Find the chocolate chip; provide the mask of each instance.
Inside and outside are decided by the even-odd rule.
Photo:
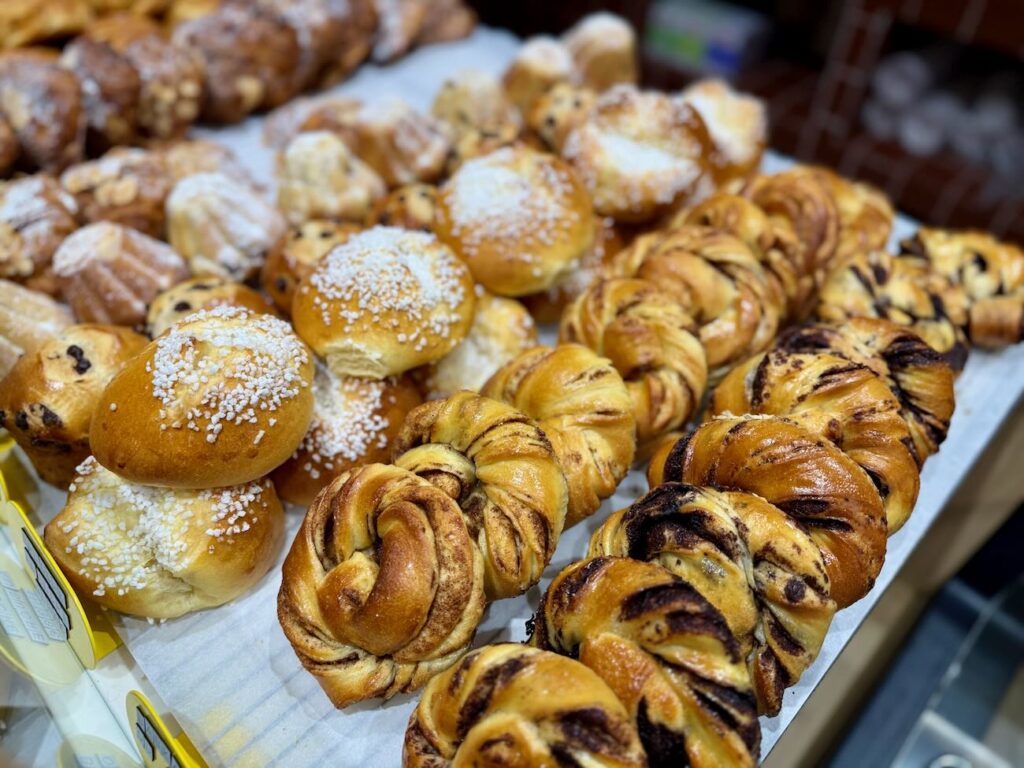
[[[179,301],[174,305],[173,310],[176,312],[184,312],[189,311],[192,307],[190,303],[186,301]]]
[[[75,360],[75,364],[74,369],[77,374],[81,375],[88,371],[91,366],[91,362],[84,356],[84,352],[78,345],[72,345],[67,348],[66,353]]]
[[[15,424],[18,429],[24,431],[28,429],[28,416],[26,412],[22,410],[18,410],[15,415]]]
[[[320,235],[321,239],[328,239],[333,236],[333,231],[324,229],[326,230],[321,230]]]
[[[62,426],[62,422],[59,416],[54,411],[50,409],[44,404],[40,403],[38,406],[41,412],[41,416],[43,424],[48,427],[58,427]]]

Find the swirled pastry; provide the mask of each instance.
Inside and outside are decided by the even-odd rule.
[[[438,189],[428,184],[411,184],[396,189],[375,204],[368,217],[368,224],[396,227],[433,233],[436,217]]]
[[[741,648],[722,613],[693,587],[660,566],[626,558],[601,557],[575,562],[557,575],[542,599],[530,644],[579,659],[607,683],[635,721],[650,765],[685,765],[706,768],[729,765],[751,768],[757,764],[761,737],[757,714],[757,704]]]
[[[173,325],[196,312],[223,306],[244,308],[261,314],[275,314],[273,307],[266,297],[245,285],[221,277],[203,276],[185,280],[158,294],[150,303],[146,315],[145,330],[151,338],[157,338]]]
[[[101,605],[125,613],[154,618],[170,618],[228,602],[254,586],[274,563],[283,538],[284,514],[271,482],[264,480],[231,487],[202,490],[167,489],[133,484],[104,468],[91,457],[79,467],[63,510],[47,525],[43,535],[49,549],[76,591]]]
[[[292,314],[297,333],[339,374],[383,378],[439,359],[452,350],[467,335],[472,321],[475,298],[470,271],[445,245],[429,234],[386,227],[376,227],[353,235],[332,250],[316,265],[309,277],[301,282],[293,298]]]
[[[840,220],[839,239],[833,264],[840,265],[853,255],[868,251],[884,249],[887,245],[892,229],[894,213],[891,203],[881,191],[868,184],[849,180],[824,167],[816,166],[808,169],[829,191],[836,205]]]
[[[654,91],[641,91],[632,86],[620,85],[605,92],[598,97],[583,123],[569,134],[562,151],[585,183],[597,212],[622,221],[640,222],[648,220],[695,195],[706,174],[712,145],[702,118],[693,108]]]
[[[536,36],[527,40],[521,45],[514,58],[503,74],[502,80],[506,93],[522,115],[528,115],[541,95],[550,88],[562,82],[570,82],[575,79],[574,63],[568,49],[557,39],[546,36]]]
[[[720,612],[742,649],[762,714],[776,715],[781,707],[783,690],[797,682],[805,669],[814,661],[836,610],[822,556],[806,531],[783,511],[752,494],[672,483],[659,485],[626,509],[613,513],[592,536],[588,556],[618,556],[656,563],[692,586]]]
[[[337,708],[368,698],[385,697],[420,687],[434,675],[452,665],[467,651],[484,608],[483,561],[457,503],[434,485],[396,466],[370,463],[341,474],[320,493],[309,508],[285,561],[278,601],[278,619],[301,663],[316,679]]]
[[[434,678],[426,687],[406,731],[403,753],[403,768],[444,768],[457,765],[584,765],[596,768],[640,768],[648,765],[633,722],[614,693],[591,669],[563,656],[515,644],[495,644],[470,652],[459,664]]]
[[[707,384],[707,361],[704,349],[697,336],[698,330],[695,321],[671,296],[645,280],[635,279],[599,280],[580,295],[563,313],[560,329],[560,343],[577,342],[610,359],[623,378],[632,399],[638,440],[642,447],[659,437],[680,427],[695,413]]]
[[[78,208],[74,198],[64,191],[54,179],[40,174],[10,181],[0,185],[0,278],[22,283],[33,289],[53,294],[58,290],[52,271],[52,257],[64,239],[76,229]]]
[[[439,238],[447,243],[466,261],[476,280],[497,295],[519,296],[544,290],[552,285],[591,246],[594,234],[593,217],[585,189],[570,167],[558,158],[523,147],[504,148],[466,163],[441,187],[435,226]]]
[[[58,303],[49,296],[10,281],[0,279],[0,377],[5,376],[23,354],[30,354],[62,330],[73,323],[73,318],[67,306]]]
[[[704,79],[694,83],[681,92],[678,97],[680,101],[693,107],[701,116],[714,143],[715,151],[711,160],[711,168],[718,184],[723,185],[733,180],[747,178],[758,170],[767,141],[768,122],[765,106],[759,99],[736,92],[726,81],[719,79]]]
[[[631,397],[621,377],[608,360],[579,344],[561,344],[555,347],[537,347],[521,354],[495,373],[481,389],[482,394],[508,403],[534,419],[548,437],[565,474],[569,493],[566,527],[572,526],[594,513],[604,499],[612,495],[631,467],[636,447],[636,429]]]
[[[460,392],[446,399],[426,403],[410,412],[393,448],[394,464],[424,477],[457,501],[467,519],[470,535],[483,553],[485,589],[488,600],[520,595],[537,582],[552,555],[564,525],[567,501],[566,480],[547,436],[528,416],[504,403],[469,392]]]
[[[631,24],[620,16],[607,12],[589,13],[563,34],[562,41],[571,55],[578,80],[599,93],[619,84],[635,84],[638,80],[636,34]]]
[[[821,551],[831,585],[831,595],[840,609],[848,606],[868,593],[883,564],[886,548],[886,522],[881,498],[867,473],[835,445],[791,421],[779,417],[745,416],[715,418],[652,459],[647,475],[652,488],[669,480],[754,493],[794,517],[804,526]]]
[[[313,219],[290,229],[287,235],[272,248],[261,269],[260,279],[262,287],[281,311],[290,315],[295,290],[300,281],[308,277],[316,266],[333,247],[342,243],[363,228],[354,224]]]
[[[528,126],[548,148],[555,152],[561,152],[569,135],[587,120],[588,115],[597,97],[597,93],[591,89],[576,86],[569,83],[559,83],[553,86],[538,98],[527,117]]]

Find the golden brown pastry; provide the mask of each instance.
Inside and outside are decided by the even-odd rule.
[[[683,203],[700,190],[707,173],[712,144],[703,120],[693,108],[654,91],[641,91],[632,86],[619,85],[598,96],[585,121],[570,133],[561,152],[572,164],[585,183],[598,213],[623,221],[640,222],[649,220],[677,204]]]
[[[31,461],[42,480],[66,489],[74,476],[76,467],[89,455],[89,429],[94,409],[105,386],[127,361],[140,352],[146,344],[146,338],[125,328],[102,325],[73,325],[21,357],[0,384],[0,427],[7,429]]]
[[[47,295],[24,287],[8,280],[0,280],[0,379],[7,374],[21,355],[33,352],[62,330],[74,322],[70,311],[66,306],[55,301]]]
[[[747,178],[755,173],[759,167],[767,141],[768,126],[765,105],[757,98],[739,93],[722,79],[704,79],[693,83],[679,94],[680,101],[693,107],[702,117],[715,146],[715,151],[712,157],[712,172],[719,187],[733,180]]]
[[[945,275],[910,259],[899,258],[884,251],[871,251],[855,255],[833,271],[820,291],[816,314],[819,319],[840,322],[853,317],[878,317],[909,327],[949,361],[954,370],[962,370],[967,358],[968,342],[963,330],[967,322],[966,298],[959,286],[949,281]]]
[[[245,285],[217,276],[203,276],[185,280],[159,293],[150,303],[146,315],[145,331],[152,338],[156,338],[173,325],[195,312],[223,306],[239,307],[263,314],[276,314],[270,301],[263,295]]]
[[[263,288],[280,311],[290,315],[295,290],[300,281],[308,277],[316,266],[333,247],[346,241],[349,237],[363,229],[357,225],[323,220],[311,220],[289,230],[288,234],[271,250],[261,270],[260,280]]]
[[[624,558],[600,557],[576,562],[557,574],[544,596],[536,617],[531,645],[575,658],[596,672],[614,692],[636,723],[650,765],[686,765],[702,768],[729,766],[752,768],[758,763],[761,733],[757,717],[757,704],[745,661],[723,614],[692,586],[658,565]]]
[[[99,222],[80,229],[64,240],[53,257],[53,269],[63,297],[81,321],[108,323],[133,327],[144,324],[148,304],[161,292],[188,277],[188,269],[182,257],[166,244],[133,229],[109,222]]]
[[[438,191],[436,187],[424,184],[411,184],[396,189],[375,204],[367,220],[369,226],[378,225],[396,227],[433,233],[436,215]]]
[[[491,375],[521,352],[537,344],[537,331],[532,317],[521,303],[513,299],[494,296],[478,286],[473,320],[467,335],[454,349],[426,369],[424,380],[425,394],[431,398],[446,397],[460,390],[479,391]]]
[[[502,81],[509,98],[522,115],[529,115],[538,99],[550,88],[560,83],[573,81],[575,77],[574,64],[570,53],[562,42],[554,38],[546,36],[536,36],[525,41],[503,74]]]
[[[239,183],[255,188],[258,186],[232,151],[223,145],[203,139],[174,141],[163,148],[161,152],[167,172],[176,183],[187,177],[201,173],[218,173],[226,176]]]
[[[171,0],[164,16],[165,26],[170,30],[187,21],[213,13],[225,0]],[[165,0],[155,0],[159,3]]]
[[[383,64],[392,62],[406,54],[412,47],[423,26],[427,13],[430,0],[373,0],[379,22],[371,54],[372,61]]]
[[[317,96],[315,97],[300,97],[277,109],[268,115],[264,122],[262,134],[264,143],[275,149],[281,150],[300,133],[325,130],[338,134],[349,146],[352,135],[351,128],[355,115],[363,105],[359,100],[345,96]]]
[[[19,48],[24,46],[68,37],[82,31],[91,18],[91,9],[88,0],[45,0],[44,4],[36,0],[5,0],[0,5],[0,48]]]
[[[61,184],[67,192],[74,195],[82,218],[87,222],[108,221],[135,229],[153,237],[163,236],[165,216],[164,202],[174,183],[167,170],[161,154],[141,149],[115,148],[98,160],[80,163],[69,167],[60,177]]]
[[[426,13],[415,41],[416,46],[421,46],[458,40],[469,36],[473,31],[477,22],[477,14],[462,0],[428,0]]]
[[[519,142],[519,129],[510,124],[494,129],[471,129],[462,133],[452,146],[445,165],[445,176],[452,176],[466,161],[492,153],[503,148],[516,146]]]
[[[300,662],[318,681],[335,707],[415,689],[454,663],[467,651],[484,609],[483,561],[465,518],[456,501],[424,479],[395,466],[370,463],[341,474],[320,493],[309,508],[285,561],[278,601],[278,619]]]
[[[97,406],[91,428],[90,443],[97,461],[131,482],[177,488],[210,488],[249,482],[264,475],[287,459],[300,444],[313,414],[313,358],[285,321],[237,307],[219,307],[195,313],[172,327],[129,362],[105,389]]]
[[[593,217],[584,187],[568,165],[556,157],[523,147],[503,149],[465,163],[441,188],[435,227],[439,238],[449,244],[468,264],[476,280],[497,295],[520,296],[548,289],[591,246],[594,234]]]
[[[866,471],[882,498],[890,536],[902,526],[913,510],[919,488],[919,472],[907,424],[901,414],[901,405],[884,380],[866,366],[826,353],[799,353],[776,349],[750,359],[732,370],[713,392],[707,411],[708,417],[723,414],[766,414],[784,416],[816,434],[831,440]]]
[[[636,84],[638,80],[638,60],[636,34],[631,24],[620,16],[607,12],[589,13],[563,34],[562,40],[573,60],[574,68],[581,83],[599,93],[619,84]]]
[[[48,49],[34,48],[0,52],[0,114],[12,129],[18,141],[20,162],[28,169],[57,174],[69,165],[82,159],[86,132],[86,120],[80,83],[73,73],[59,66],[56,53]]]
[[[807,169],[829,190],[836,205],[839,216],[839,241],[833,263],[839,266],[855,254],[886,248],[893,227],[894,211],[886,195],[871,185],[846,179],[826,168],[818,166]]]
[[[273,565],[283,540],[284,514],[272,484],[267,479],[232,487],[197,491],[137,486],[102,467],[91,457],[80,466],[63,511],[48,524],[43,535],[49,549],[75,589],[102,606],[126,613],[153,618],[172,618],[194,611],[224,604],[252,588]]]
[[[451,146],[442,124],[431,116],[417,111],[401,100],[391,99],[371,105],[364,105],[351,115],[351,123],[342,131],[342,138],[355,154],[377,172],[390,188],[418,182],[434,182],[441,176]]]
[[[305,436],[293,455],[270,474],[282,500],[307,507],[317,494],[335,478],[359,465],[388,461],[391,453],[391,444],[402,425],[407,413],[422,402],[422,395],[408,376],[391,377],[381,380],[335,375],[325,365],[319,364],[314,379],[314,404],[313,417]]]
[[[51,177],[39,174],[10,181],[0,185],[0,277],[25,284],[30,288],[52,294],[57,293],[57,286],[52,274],[52,256],[63,240],[76,229],[78,209],[75,200]]]
[[[831,585],[831,595],[839,608],[845,608],[868,593],[883,564],[886,548],[886,522],[881,497],[867,473],[836,446],[793,422],[779,417],[744,416],[715,418],[652,459],[647,475],[652,488],[669,480],[754,493],[800,521],[821,551]]]
[[[220,173],[202,173],[187,177],[175,185],[166,202],[168,238],[173,248],[187,260],[193,273],[199,275],[209,274],[243,280],[256,275],[270,252],[285,235],[287,225],[280,213],[250,188]]]
[[[315,267],[294,293],[292,315],[297,332],[338,374],[383,378],[440,359],[465,338],[472,321],[475,298],[470,271],[445,245],[429,234],[386,227],[375,227],[352,236],[334,248]]]
[[[566,480],[546,435],[528,416],[504,403],[469,392],[460,392],[446,399],[429,402],[411,411],[393,446],[393,463],[430,481],[458,503],[465,516],[470,535],[483,553],[485,595],[492,600],[522,594],[538,582],[554,551],[564,525],[567,501]]]
[[[278,186],[278,205],[290,223],[297,225],[311,219],[336,219],[362,222],[366,218],[374,202],[385,195],[385,184],[375,171],[354,155],[340,138],[326,130],[300,134],[288,144],[283,153]]]
[[[345,78],[367,59],[372,49],[379,22],[376,6],[376,0],[347,0],[348,15],[344,28],[344,37],[334,49],[319,77],[319,85],[328,86]]]
[[[758,259],[742,240],[725,232],[707,227],[683,226],[640,236],[627,248],[614,255],[603,271],[609,277],[637,277],[647,280],[675,298],[694,318],[699,327],[699,338],[704,347],[711,378],[716,379],[741,360],[767,348],[777,333],[783,308],[778,304]]]
[[[608,360],[579,344],[561,344],[555,347],[537,347],[521,354],[495,373],[480,390],[483,395],[506,402],[533,418],[548,437],[565,474],[569,493],[565,527],[572,526],[594,513],[604,499],[612,495],[629,470],[636,451],[636,425],[631,397],[621,377]]]
[[[445,80],[434,99],[431,111],[433,116],[444,123],[454,141],[466,134],[475,131],[501,132],[511,127],[513,133],[517,134],[523,118],[507,96],[499,79],[493,75],[479,70],[464,70]]]
[[[554,85],[536,100],[531,111],[527,116],[527,123],[529,127],[549,149],[555,152],[561,152],[570,133],[585,122],[597,96],[596,92],[588,88],[578,87],[566,82]]]
[[[740,652],[747,665],[761,713],[778,715],[784,689],[795,684],[817,656],[836,609],[822,555],[806,531],[783,511],[752,494],[673,483],[658,486],[624,510],[613,513],[591,537],[588,557],[617,556],[656,563],[689,584],[720,612],[740,646]]]
[[[568,307],[562,317],[559,339],[561,343],[574,342],[582,344],[610,360],[625,381],[632,399],[638,440],[641,447],[685,424],[695,412],[705,391],[708,372],[706,354],[697,336],[698,329],[694,320],[671,296],[643,279],[612,279],[595,282]]]
[[[403,751],[403,768],[445,768],[458,765],[584,765],[596,768],[640,768],[648,764],[633,721],[613,691],[585,665],[559,655],[516,644],[504,643],[486,646],[469,653],[458,665],[439,675],[428,684],[406,730]]]

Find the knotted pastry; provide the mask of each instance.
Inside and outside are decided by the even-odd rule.
[[[310,220],[290,229],[286,237],[280,240],[271,250],[261,269],[260,281],[263,288],[281,312],[290,314],[295,290],[300,281],[308,277],[316,266],[333,247],[344,242],[352,235],[361,231],[361,227],[354,224],[315,219]]]
[[[767,141],[768,121],[764,103],[758,99],[735,91],[725,80],[710,78],[697,81],[679,93],[679,100],[693,107],[701,116],[714,143],[715,150],[711,163],[712,172],[719,187],[734,180],[749,178],[759,168]]]
[[[892,229],[894,213],[891,203],[881,191],[868,184],[849,180],[824,167],[816,166],[806,169],[827,188],[836,205],[840,220],[839,239],[833,264],[840,265],[853,255],[868,251],[884,249],[887,245]]]
[[[396,189],[375,204],[367,220],[370,226],[379,225],[429,232],[433,232],[436,216],[438,191],[436,187],[425,184],[411,184]]]
[[[566,476],[569,495],[565,527],[572,526],[594,513],[604,499],[612,495],[629,470],[634,458],[636,443],[632,400],[621,377],[608,361],[580,344],[561,344],[555,347],[537,347],[521,354],[495,373],[481,390],[482,394],[508,403],[535,420],[547,436]]]
[[[706,227],[688,225],[664,231],[638,237],[632,245],[615,255],[604,270],[609,277],[637,277],[647,280],[675,298],[694,318],[699,327],[699,337],[704,347],[712,379],[718,378],[738,361],[764,349],[770,344],[778,329],[782,307],[777,304],[760,263],[743,241],[727,233]]]
[[[78,320],[140,327],[146,319],[147,306],[160,292],[185,279],[189,273],[183,258],[166,244],[133,229],[109,222],[99,222],[81,228],[65,239],[54,255],[53,270],[63,297],[72,308]]]
[[[476,280],[497,295],[520,296],[548,289],[591,246],[594,234],[593,216],[586,191],[570,167],[558,158],[520,146],[503,149],[467,162],[441,187],[435,226],[439,238],[447,243],[466,261]]]
[[[851,362],[867,366],[885,381],[899,402],[901,414],[907,423],[912,441],[911,447],[919,466],[937,450],[946,437],[954,407],[953,373],[948,363],[916,334],[903,327],[887,321],[865,318],[853,318],[841,324],[827,325],[819,324],[790,329],[780,336],[776,347],[787,352],[835,355]]]
[[[651,488],[669,480],[754,493],[792,516],[805,527],[821,551],[831,585],[831,595],[840,609],[867,595],[882,566],[886,549],[886,521],[881,498],[867,473],[835,445],[791,421],[777,416],[717,417],[653,458],[647,472]]]
[[[642,768],[648,765],[633,722],[614,692],[588,667],[563,656],[516,644],[506,643],[483,647],[466,655],[459,664],[434,678],[426,687],[406,731],[403,750],[403,768],[445,768],[458,765],[516,766],[583,765],[595,768]]]
[[[559,342],[577,342],[608,358],[625,381],[632,400],[638,440],[642,451],[645,444],[683,425],[695,412],[706,388],[708,375],[705,351],[697,336],[698,329],[693,319],[671,296],[643,279],[611,279],[598,281],[580,295],[562,316]]]
[[[569,134],[585,122],[597,96],[596,91],[566,83],[557,83],[536,100],[532,110],[527,116],[527,123],[529,127],[550,150],[561,153]]]
[[[919,472],[907,424],[901,413],[901,405],[884,380],[868,367],[827,353],[799,353],[776,349],[765,354],[753,357],[731,371],[713,392],[707,411],[708,416],[723,414],[765,414],[782,416],[833,442],[868,473],[883,501],[889,534],[896,532],[911,515],[919,489]]]
[[[297,225],[311,219],[319,218],[362,222],[367,217],[374,202],[385,195],[384,183],[374,170],[353,155],[341,139],[326,130],[300,134],[288,144],[283,154],[278,187],[278,204],[290,223]]]
[[[516,135],[523,119],[509,99],[500,81],[493,75],[477,70],[464,70],[445,80],[434,99],[431,110],[433,116],[445,124],[452,139],[456,141],[464,135],[476,131],[502,132],[510,127]]]
[[[638,80],[638,64],[636,34],[631,24],[620,16],[607,12],[589,13],[563,34],[562,39],[573,60],[576,76],[582,84],[598,92],[602,92],[618,84],[635,84]]]
[[[285,321],[237,307],[219,307],[190,315],[148,345],[115,376],[99,398],[90,433],[91,449],[99,462],[131,482],[177,488],[208,488],[245,483],[264,476],[294,453],[307,430],[313,411],[313,358]]]
[[[199,275],[215,275],[244,281],[258,272],[269,252],[284,237],[286,225],[282,215],[250,188],[220,173],[202,173],[188,177],[177,183],[166,201],[167,225],[170,245],[188,261],[193,273]]]
[[[949,281],[943,274],[912,260],[897,257],[885,251],[871,251],[858,254],[850,258],[832,273],[820,292],[816,314],[821,320],[841,322],[854,317],[875,317],[885,319],[910,328],[947,359],[954,370],[960,371],[966,362],[968,342],[963,330],[967,320],[966,299],[961,289]]]
[[[125,328],[102,325],[76,325],[66,329],[20,358],[0,385],[0,427],[7,429],[32,462],[38,473],[47,482],[65,489],[74,477],[75,469],[89,454],[89,430],[93,412],[105,386],[128,360],[140,352],[146,343],[146,338]]]
[[[591,537],[588,557],[617,556],[656,563],[685,581],[719,610],[740,645],[740,652],[748,667],[760,712],[773,716],[779,713],[785,688],[795,684],[817,656],[837,606],[830,597],[830,585],[821,554],[805,530],[781,510],[755,495],[667,482],[655,488],[626,509],[613,513]]]
[[[468,648],[484,609],[483,561],[458,504],[444,492],[410,472],[391,465],[371,464],[349,470],[331,482],[313,501],[285,560],[278,602],[278,620],[303,666],[314,675],[336,708],[374,697],[389,698],[398,692],[416,689],[458,660]]]
[[[660,93],[639,90],[633,86],[619,85],[598,96],[585,121],[569,134],[562,151],[563,156],[570,161],[590,192],[596,211],[620,221],[640,222],[647,221],[698,193],[707,171],[712,149],[711,139],[700,115],[691,107]]]
[[[660,566],[626,558],[600,557],[573,563],[556,576],[544,596],[535,619],[531,645],[578,659],[606,682],[634,720],[650,765],[686,765],[702,768],[757,765],[761,736],[757,715],[757,704],[741,647],[721,612],[692,586]]]
[[[550,560],[564,526],[567,502],[567,482],[547,436],[528,416],[506,404],[468,392],[460,392],[446,399],[429,402],[411,411],[393,446],[394,464],[428,479],[457,502],[466,518],[470,533],[483,555],[485,591],[490,600],[520,595],[536,584]]]
[[[63,240],[78,227],[76,219],[78,209],[75,200],[51,177],[40,174],[10,181],[0,185],[0,278],[26,284],[30,288],[52,294],[58,290],[52,271],[52,256]]]
[[[77,592],[112,610],[153,618],[171,618],[228,602],[254,586],[275,562],[283,538],[284,514],[271,482],[263,480],[232,487],[196,491],[135,485],[102,467],[91,456],[79,467],[63,510],[45,527],[44,541]]]
[[[424,400],[410,376],[401,376],[378,380],[336,375],[325,365],[318,363],[313,386],[314,400],[313,417],[305,436],[293,455],[270,474],[282,499],[305,507],[309,505],[317,494],[336,477],[358,465],[387,461],[391,454],[391,444],[403,424],[406,414]]]
[[[901,258],[922,262],[962,289],[968,306],[966,329],[972,343],[981,347],[997,348],[1024,340],[1024,253],[1014,245],[1001,242],[986,233],[971,231],[957,232],[937,229],[921,228],[915,236],[901,242]]]
[[[386,227],[375,227],[349,237],[346,241],[334,247],[300,284],[293,298],[292,314],[297,333],[339,374],[384,378],[439,359],[452,350],[467,335],[472,321],[475,298],[470,271],[445,245],[429,234]]]
[[[6,375],[22,355],[31,353],[62,330],[73,323],[73,318],[67,306],[58,303],[47,295],[12,282],[0,279],[0,378]]]
[[[390,188],[418,182],[434,182],[441,176],[451,147],[441,122],[431,116],[415,110],[405,102],[397,98],[370,105],[364,105],[351,114],[349,123],[341,132],[342,138],[355,154],[376,171]]]
[[[570,53],[563,43],[554,38],[546,36],[537,36],[529,39],[521,45],[515,57],[505,70],[502,80],[506,93],[522,115],[529,115],[538,99],[550,88],[562,82],[571,82],[575,77],[574,64]]]
[[[160,293],[151,301],[146,314],[145,332],[152,338],[156,338],[173,325],[196,312],[224,306],[245,308],[257,313],[276,314],[273,307],[266,297],[245,285],[221,277],[205,276],[185,280]]]

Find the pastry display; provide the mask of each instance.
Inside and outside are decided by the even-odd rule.
[[[209,275],[187,279],[178,283],[156,295],[149,304],[145,321],[145,329],[150,338],[157,338],[173,325],[198,311],[212,309],[223,306],[244,308],[260,314],[275,314],[272,304],[265,296],[243,284],[231,281],[226,278]]]
[[[188,277],[188,269],[183,258],[166,244],[135,230],[110,222],[99,222],[79,229],[63,241],[53,258],[53,270],[62,295],[80,321],[110,323],[128,326],[141,326],[146,318],[147,307],[157,294]]]
[[[515,58],[508,66],[503,75],[502,81],[509,98],[523,115],[529,115],[536,101],[549,89],[559,83],[572,82],[575,78],[573,61],[569,50],[557,39],[544,35],[528,39],[520,48]]]
[[[89,455],[89,430],[93,412],[103,390],[112,377],[146,345],[146,338],[123,327],[84,324],[68,327],[21,357],[0,384],[0,427],[7,429],[31,461],[37,472],[47,482],[65,489],[74,477],[76,467]]]
[[[20,356],[33,352],[58,333],[74,322],[71,312],[65,305],[58,303],[47,295],[7,280],[0,279],[0,379],[8,373]]]
[[[263,289],[271,298],[279,310],[290,315],[295,290],[300,281],[308,277],[316,266],[334,246],[344,243],[352,234],[361,231],[362,227],[353,224],[313,219],[290,229],[288,233],[270,252],[261,270],[260,279]]]
[[[97,404],[90,434],[91,450],[101,464],[130,482],[174,488],[210,488],[252,482],[284,462],[299,446],[307,430],[313,412],[313,358],[285,321],[237,307],[219,307],[190,315],[148,345],[111,380]],[[185,461],[168,457],[189,457]]]
[[[701,116],[714,143],[715,150],[711,160],[712,172],[719,184],[725,184],[735,179],[744,179],[755,173],[759,167],[767,141],[767,116],[765,107],[759,99],[736,92],[726,81],[715,79],[697,81],[679,94],[680,101],[693,107]]]
[[[600,12],[587,15],[563,34],[562,40],[572,59],[578,80],[585,86],[601,92],[620,84],[635,84],[638,80],[638,61],[636,33],[628,21],[612,13]]]
[[[472,322],[475,297],[469,269],[443,244],[430,234],[380,226],[352,235],[326,255],[296,290],[291,311],[297,332],[337,374],[383,378],[440,359],[464,339]]]
[[[52,273],[52,257],[64,239],[77,228],[78,207],[74,199],[50,176],[36,175],[13,180],[0,185],[0,278],[26,284],[30,288],[53,294],[58,291]]]
[[[433,232],[435,227],[438,191],[436,187],[425,184],[411,184],[396,189],[375,204],[368,217],[369,225],[380,225],[429,232]]]

